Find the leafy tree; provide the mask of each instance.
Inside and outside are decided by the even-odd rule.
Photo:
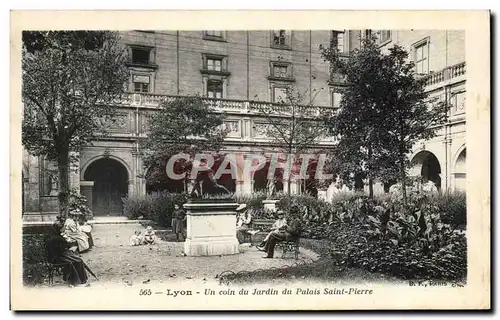
[[[324,124],[323,118],[329,114],[329,109],[315,107],[313,104],[314,99],[320,91],[314,89],[314,95],[310,100],[310,104],[302,104],[308,94],[302,94],[291,87],[286,88],[286,99],[278,102],[280,103],[256,103],[257,110],[265,117],[267,124],[264,130],[265,135],[271,140],[273,150],[280,150],[287,155],[292,155],[287,159],[294,162],[285,164],[295,171],[300,170],[301,164],[300,154],[315,153],[318,151],[311,148],[316,145],[319,139],[326,137],[328,129]],[[287,181],[288,192],[290,193],[290,188],[291,180],[284,177]]]
[[[409,165],[408,155],[417,141],[434,137],[437,131],[446,119],[446,103],[429,101],[424,82],[415,75],[413,62],[408,62],[408,53],[401,47],[397,45],[389,49],[389,54],[382,54],[373,36],[363,40],[360,48],[356,50],[346,59],[340,57],[334,48],[323,49],[323,56],[331,62],[334,68],[346,77],[346,88],[340,105],[340,109],[330,121],[331,130],[340,136],[340,141],[335,150],[335,163],[346,176],[349,172],[360,173],[368,177],[370,186],[370,196],[373,196],[373,179],[379,179],[386,182],[396,179],[402,182],[404,203],[406,203],[406,171]]]
[[[24,31],[22,35],[23,44],[22,61],[22,95],[23,103],[22,142],[25,148],[35,155],[44,155],[50,160],[57,162],[59,181],[59,204],[60,212],[64,217],[67,211],[69,191],[69,155],[71,151],[77,151],[105,134],[105,124],[112,120],[115,110],[112,105],[124,93],[124,86],[129,76],[125,63],[127,58],[125,49],[120,45],[117,33],[104,31]]]
[[[225,115],[217,112],[202,98],[198,96],[187,96],[163,101],[158,108],[149,118],[149,131],[148,138],[143,140],[141,144],[142,154],[145,167],[150,168],[150,173],[146,178],[149,185],[159,180],[164,180],[168,178],[165,171],[168,160],[174,155],[181,153],[189,154],[192,158],[199,152],[209,153],[216,158],[222,146],[227,133],[223,126]],[[186,172],[186,179],[188,179],[189,172],[192,167],[192,161],[177,161],[175,168],[177,173]]]
[[[340,138],[333,152],[334,167],[338,169],[340,176],[346,181],[358,175],[368,178],[369,183],[369,195],[373,198],[373,180],[380,176],[381,169],[392,165],[384,161],[384,157],[381,156],[384,132],[380,128],[385,116],[383,105],[384,93],[386,84],[384,74],[384,58],[374,38],[366,38],[361,42],[361,46],[351,52],[348,58],[340,55],[336,47],[332,45],[328,48],[323,48],[322,53],[325,59],[331,63],[332,71],[344,76],[346,86],[342,93],[342,98],[339,109],[327,122],[333,134]]]
[[[408,53],[401,47],[397,45],[389,49],[390,53],[384,57],[386,87],[384,91],[383,104],[385,116],[380,128],[384,133],[385,142],[383,145],[385,154],[389,155],[398,170],[400,180],[402,184],[402,192],[405,206],[407,202],[406,189],[407,177],[406,172],[410,164],[409,156],[415,143],[421,140],[427,140],[435,137],[437,132],[447,120],[448,104],[444,101],[431,101],[428,96],[423,79],[416,79],[413,62],[408,62]]]

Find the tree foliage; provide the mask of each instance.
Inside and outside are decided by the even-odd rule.
[[[313,106],[314,98],[321,91],[314,89],[314,95],[308,104],[303,103],[307,96],[291,87],[286,88],[286,99],[276,103],[257,104],[257,109],[265,118],[267,123],[263,131],[266,137],[270,139],[271,144],[273,151],[278,150],[287,155],[292,155],[294,159],[288,158],[294,162],[286,164],[294,169],[292,171],[299,171],[302,165],[300,155],[305,154],[310,154],[315,155],[313,159],[317,159],[318,150],[314,148],[321,139],[327,137],[328,129],[324,124],[323,119],[329,115],[329,109],[321,108]],[[290,192],[290,179],[286,179],[288,182],[288,189]],[[309,176],[312,170],[308,170]],[[323,180],[321,184],[326,184]]]
[[[143,140],[141,144],[142,154],[145,167],[150,168],[152,175],[146,177],[149,183],[165,177],[165,168],[168,161],[173,155],[184,153],[194,157],[197,152],[209,153],[213,155],[218,153],[222,147],[227,131],[224,127],[225,114],[218,113],[202,98],[198,96],[177,97],[173,100],[163,101],[155,112],[149,116],[149,131],[148,138]],[[193,163],[187,162],[180,164],[184,167],[178,169],[182,172],[188,172]]]
[[[397,45],[389,49],[389,54],[383,54],[375,41],[374,36],[362,40],[361,47],[352,51],[348,58],[340,56],[335,47],[323,48],[323,57],[331,62],[334,71],[345,76],[346,85],[338,112],[328,122],[333,133],[339,137],[339,142],[334,151],[334,165],[345,178],[359,173],[370,180],[370,193],[373,197],[372,183],[375,178],[387,183],[395,178],[401,181],[406,179],[406,171],[409,165],[408,156],[413,146],[418,140],[432,138],[446,118],[446,104],[430,102],[423,83],[415,74],[413,61],[408,62],[408,53],[401,47]]]
[[[113,103],[120,99],[129,75],[125,64],[126,52],[119,42],[118,33],[99,31],[25,31],[22,36],[23,42],[22,71],[22,96],[23,102],[22,143],[27,150],[36,155],[45,155],[48,159],[57,161],[59,173],[59,196],[61,213],[65,213],[69,191],[68,170],[69,151],[78,151],[105,133],[105,125],[112,121],[115,110]]]

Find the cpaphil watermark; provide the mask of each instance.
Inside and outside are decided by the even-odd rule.
[[[180,153],[171,157],[168,161],[166,167],[166,173],[169,178],[173,180],[182,180],[188,178],[194,180],[201,174],[205,172],[212,174],[215,179],[219,179],[223,175],[230,175],[233,180],[243,180],[250,179],[255,172],[267,168],[267,180],[273,180],[278,174],[285,180],[302,180],[313,179],[323,181],[333,179],[333,174],[327,174],[324,172],[327,159],[327,154],[299,154],[299,155],[279,153],[263,154],[243,153],[229,153],[222,156],[218,157],[216,166],[216,159],[211,153],[199,153],[192,156],[185,153]],[[191,163],[191,166],[185,166],[179,172],[177,164],[182,162],[187,163]]]

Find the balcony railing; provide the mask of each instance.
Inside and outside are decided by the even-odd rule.
[[[445,81],[462,76],[466,74],[466,66],[465,62],[464,62],[451,66],[425,76],[421,79],[425,82],[425,86],[429,86],[437,84],[441,82]]]
[[[246,113],[261,113],[269,112],[279,116],[280,115],[291,115],[292,111],[292,106],[282,103],[274,103],[258,101],[238,100],[226,99],[202,98],[203,102],[217,111],[225,112]],[[176,99],[181,98],[184,96],[165,95],[146,93],[128,93],[125,97],[119,104],[124,105],[137,106],[153,108],[157,108],[162,103],[167,102],[172,102]],[[332,107],[316,106],[296,106],[297,110],[295,114],[297,115],[310,116],[318,115],[321,113],[331,111]]]

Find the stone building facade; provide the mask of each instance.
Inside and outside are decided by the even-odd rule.
[[[148,193],[145,177],[147,172],[139,155],[139,140],[148,137],[147,115],[155,111],[160,101],[186,95],[200,94],[217,109],[228,114],[225,125],[230,129],[225,145],[225,151],[243,153],[261,153],[271,141],[263,133],[262,126],[266,125],[264,117],[255,111],[257,104],[280,102],[284,97],[284,88],[291,85],[305,95],[304,102],[322,108],[337,107],[341,97],[337,89],[342,85],[341,81],[330,75],[330,66],[321,57],[319,46],[332,42],[345,54],[359,45],[360,39],[368,32],[359,30],[317,31],[274,30],[266,31],[121,31],[122,41],[129,52],[130,60],[128,64],[130,70],[129,93],[126,99],[116,105],[119,110],[118,121],[109,125],[111,136],[79,151],[79,161],[73,164],[70,175],[72,185],[88,197],[96,215],[122,215],[121,197]],[[453,104],[449,122],[435,139],[418,144],[412,157],[415,166],[412,172],[437,182],[442,189],[465,188],[465,85],[464,32],[452,31],[384,31],[385,38],[381,45],[385,48],[396,42],[414,52],[412,59],[421,58],[422,45],[427,46],[426,58],[417,64],[426,75],[430,94]],[[26,216],[57,211],[57,182],[53,173],[55,168],[53,164],[24,152],[23,163],[23,208]],[[246,181],[234,181],[234,192],[249,193],[263,186],[251,179]],[[318,148],[332,147],[334,140],[325,138],[318,143]],[[300,182],[294,180],[290,185],[292,192],[301,192]],[[329,187],[327,196],[334,192],[334,187]],[[281,188],[287,188],[286,182]]]

